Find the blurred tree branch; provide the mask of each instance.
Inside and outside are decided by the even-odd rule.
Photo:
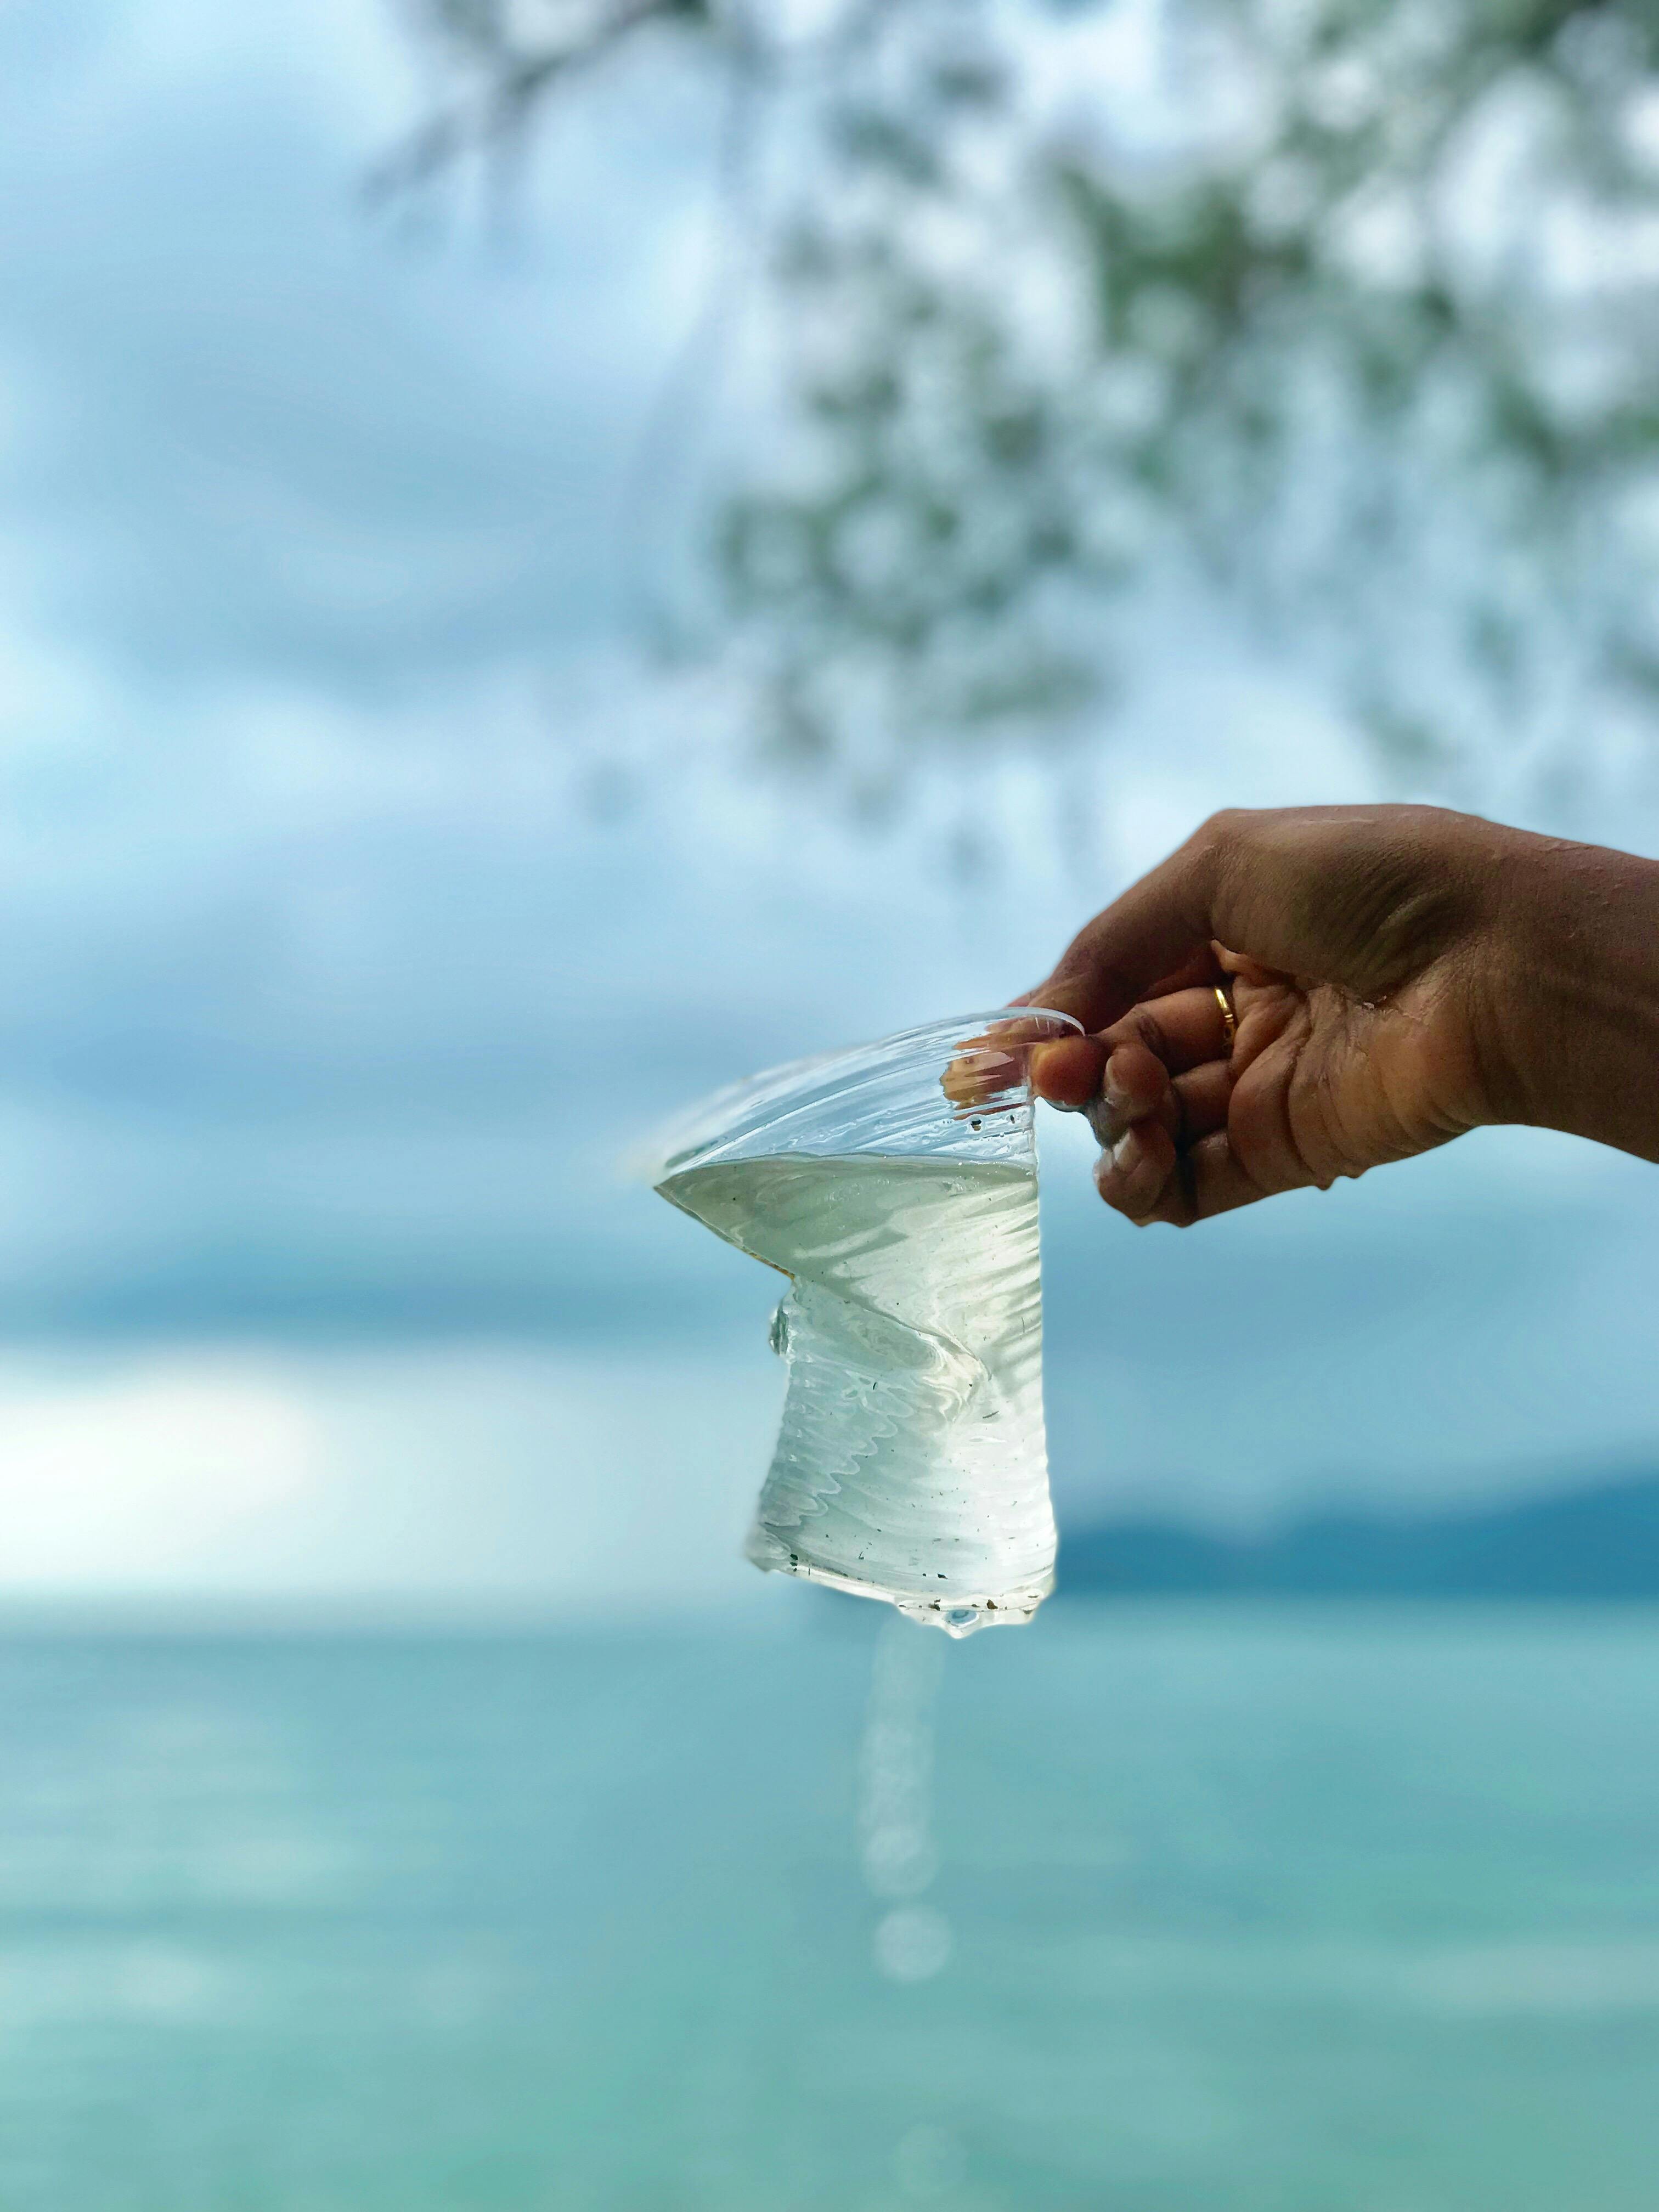
[[[811,37],[793,36],[779,12],[711,0],[421,0],[473,89],[383,165],[380,188],[395,191],[527,121],[569,77],[659,21],[691,27],[765,87],[777,148],[755,214],[769,276],[762,312],[786,419],[719,489],[708,536],[730,632],[764,695],[774,746],[869,788],[895,779],[925,747],[1097,732],[1123,640],[1160,590],[1203,584],[1317,667],[1413,779],[1454,779],[1463,759],[1559,749],[1593,706],[1607,727],[1646,743],[1659,697],[1659,9],[1644,0],[1167,0],[1164,6],[893,0],[882,8],[821,5]]]
[[[441,106],[372,167],[364,183],[370,201],[387,199],[432,180],[468,154],[490,150],[502,137],[516,137],[548,95],[582,66],[604,60],[647,24],[666,21],[706,26],[709,19],[708,0],[593,0],[593,4],[514,5],[514,0],[417,0],[416,13],[423,28],[441,44],[462,84],[452,103]]]

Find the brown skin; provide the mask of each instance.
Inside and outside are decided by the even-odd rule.
[[[1528,834],[1435,808],[1380,806],[1224,812],[1088,924],[1027,1003],[1075,1014],[1090,1035],[1040,1049],[1032,1066],[1039,1095],[1089,1115],[1104,1147],[1096,1178],[1105,1200],[1135,1222],[1188,1224],[1276,1193],[1335,1181],[1430,1149],[1477,1127],[1508,1121],[1563,1129],[1659,1161],[1659,862]],[[1237,1028],[1229,1051],[1217,985],[1231,995]]]

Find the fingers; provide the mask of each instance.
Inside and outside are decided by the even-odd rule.
[[[1158,1222],[1183,1227],[1251,1203],[1270,1194],[1249,1176],[1235,1156],[1224,1127],[1201,1138],[1181,1152],[1166,1130],[1158,1125],[1137,1124],[1108,1152],[1103,1152],[1096,1170],[1097,1185],[1104,1200],[1139,1225]]]
[[[1002,1095],[1022,1091],[1044,1040],[1065,1036],[1063,1026],[1037,1012],[1026,1018],[1013,1016],[994,1019],[982,1034],[960,1039],[940,1079],[940,1087],[954,1109],[968,1113]]]
[[[1109,1051],[1099,1037],[1081,1036],[1037,1048],[1030,1060],[1030,1079],[1036,1096],[1061,1109],[1073,1112],[1085,1108],[1099,1091]]]
[[[1103,1033],[1101,1040],[1112,1057],[1135,1046],[1152,1054],[1174,1075],[1209,1060],[1226,1058],[1230,1047],[1228,1024],[1214,984],[1148,1000]]]
[[[1401,1126],[1414,1114],[1413,1146],[1440,1139],[1444,1105],[1425,1103],[1423,1039],[1414,1035],[1387,1075],[1352,1046],[1352,1012],[1403,1004],[1401,994],[1488,925],[1508,854],[1507,832],[1434,810],[1347,806],[1222,814],[1085,927],[1030,1000],[1073,1015],[1088,1034],[1043,1054],[1033,1068],[1037,1089],[1056,1103],[1086,1110],[1108,1152],[1097,1170],[1102,1194],[1132,1219],[1187,1223],[1399,1154]],[[1291,1084],[1311,1068],[1312,1155],[1288,1119]],[[1226,975],[1237,988],[1237,1030],[1205,987]],[[1458,1037],[1452,1053],[1477,1058],[1471,1039]],[[1312,1060],[1303,1057],[1310,1034],[1325,1040]],[[1459,1127],[1482,1115],[1449,1116]]]
[[[1098,1092],[1087,1109],[1096,1135],[1108,1147],[1124,1129],[1139,1121],[1158,1118],[1175,1134],[1179,1117],[1173,1102],[1171,1071],[1165,1062],[1146,1042],[1132,1038],[1115,1046],[1106,1059]]]
[[[1070,1110],[1092,1109],[1100,1100],[1118,1111],[1121,1124],[1138,1118],[1155,1107],[1166,1079],[1208,1060],[1224,1059],[1229,1047],[1226,1024],[1213,986],[1180,990],[1149,1001],[1097,1036],[1069,1039],[1041,1048],[1032,1058],[1032,1079],[1038,1096]]]
[[[1145,1121],[1158,1121],[1181,1147],[1225,1124],[1232,1086],[1231,1073],[1224,1061],[1211,1061],[1171,1079],[1162,1063],[1139,1046],[1121,1048],[1110,1060],[1100,1096],[1086,1109],[1092,1129],[1103,1147],[1109,1147],[1126,1129]]]
[[[1084,1105],[1103,1149],[1095,1178],[1104,1200],[1134,1222],[1190,1222],[1262,1195],[1233,1160],[1225,1136],[1232,1086],[1228,1024],[1214,986],[1182,989],[1142,1006],[1097,1037],[1070,1041],[1045,1053],[1041,1085],[1047,1096],[1064,1089],[1067,1103]]]
[[[1215,895],[1235,841],[1234,817],[1218,817],[1084,927],[1044,983],[1028,994],[1029,1003],[1073,1014],[1092,1033],[1119,1019],[1161,982],[1195,981],[1206,971],[1211,941],[1217,933],[1211,919]]]
[[[1142,995],[1149,1001],[1165,997],[1188,988],[1212,986],[1224,963],[1223,948],[1214,943],[1194,953],[1179,969],[1156,980]]]
[[[1104,1200],[1134,1222],[1151,1221],[1180,1172],[1179,1156],[1174,1137],[1158,1120],[1151,1120],[1133,1125],[1101,1154],[1094,1172],[1097,1187]]]

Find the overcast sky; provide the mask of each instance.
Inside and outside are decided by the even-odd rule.
[[[1082,856],[1055,837],[1052,791],[1015,771],[924,793],[908,823],[860,842],[800,799],[731,771],[743,734],[716,685],[636,667],[622,590],[640,442],[710,276],[714,102],[707,75],[664,52],[590,88],[558,118],[506,237],[465,208],[417,234],[364,213],[356,179],[421,106],[422,79],[389,4],[296,0],[260,11],[24,0],[0,15],[0,1588],[26,1594],[492,1593],[591,1605],[751,1599],[735,1545],[765,1462],[780,1382],[763,1345],[770,1282],[616,1172],[625,1146],[666,1110],[763,1063],[1004,999],[1036,980],[1078,921],[1217,804],[1362,798],[1376,787],[1365,752],[1290,672],[1260,667],[1214,623],[1153,623]],[[1311,1496],[1469,1494],[1556,1480],[1659,1451],[1659,1175],[1571,1142],[1504,1132],[1324,1197],[1308,1194],[1186,1237],[1130,1231],[1094,1200],[1076,1125],[1045,1122],[1049,1386],[1057,1492],[1070,1518],[1158,1502],[1209,1517],[1259,1514]],[[1000,872],[970,890],[940,860],[960,817],[1006,825]],[[1615,787],[1583,797],[1571,826],[1655,850],[1653,817]],[[656,763],[633,811],[606,824],[580,803],[594,762]]]

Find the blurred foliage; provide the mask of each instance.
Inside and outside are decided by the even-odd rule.
[[[442,121],[423,158],[530,112],[574,68],[671,19],[696,30],[763,98],[745,210],[768,273],[754,315],[780,414],[718,485],[712,532],[726,620],[764,692],[776,746],[878,790],[929,744],[1095,732],[1137,630],[1175,639],[1194,592],[1320,671],[1413,782],[1453,787],[1471,759],[1571,753],[1593,720],[1603,744],[1646,744],[1659,700],[1659,4],[1552,0],[890,1],[799,15],[720,0],[592,0],[589,6],[422,0],[423,11],[481,88],[471,122]]]

